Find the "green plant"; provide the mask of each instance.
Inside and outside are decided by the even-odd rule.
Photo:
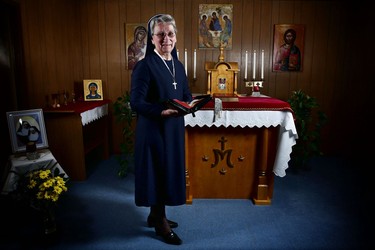
[[[325,113],[319,110],[319,106],[315,98],[308,95],[301,90],[293,91],[288,101],[294,112],[295,123],[298,135],[297,144],[293,146],[293,150],[291,156],[291,160],[294,167],[305,167],[308,161],[314,156],[323,155],[320,149],[321,141],[321,130],[327,121],[327,117]]]
[[[123,140],[120,145],[121,156],[117,156],[117,160],[119,161],[120,167],[118,174],[120,177],[124,177],[128,175],[129,164],[131,163],[131,159],[133,155],[133,145],[134,133],[132,125],[133,119],[135,115],[132,111],[130,105],[130,95],[127,90],[123,95],[117,98],[113,105],[114,110],[114,114],[116,118],[116,122],[123,124],[122,132]]]

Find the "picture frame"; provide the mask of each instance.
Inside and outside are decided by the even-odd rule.
[[[103,80],[98,79],[94,79],[92,80],[83,80],[84,100],[87,101],[96,101],[103,100],[102,81]]]
[[[27,143],[33,141],[36,145],[36,149],[48,148],[48,142],[44,120],[43,111],[42,109],[29,109],[31,110],[11,111],[6,113],[7,117],[9,132],[11,141],[12,151],[13,153],[17,153],[26,152],[26,147]]]
[[[128,23],[125,28],[126,48],[127,68],[128,70],[132,70],[137,62],[142,59],[144,58],[146,52],[147,38],[148,34],[147,29],[147,24],[145,23]]]
[[[233,19],[233,4],[199,4],[198,39],[198,49],[213,49],[223,47],[226,49],[232,49]]]
[[[304,46],[305,33],[305,29],[304,25],[298,24],[274,24],[274,36],[273,57],[272,72],[299,72],[303,70]]]

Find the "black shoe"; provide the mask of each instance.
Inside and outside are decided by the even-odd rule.
[[[147,221],[148,227],[155,227],[156,222],[155,221],[151,216],[148,216]],[[178,223],[167,219],[168,225],[169,223],[170,228],[176,228],[178,227]]]
[[[156,231],[156,235],[161,236],[163,239],[167,244],[177,245],[181,245],[182,243],[182,241],[176,233],[172,230],[168,233],[163,234],[157,230],[154,231]]]

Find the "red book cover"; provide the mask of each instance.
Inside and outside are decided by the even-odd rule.
[[[165,104],[170,108],[177,109],[182,115],[186,115],[191,113],[194,117],[194,113],[200,109],[205,105],[211,100],[212,100],[212,96],[208,94],[207,95],[203,95],[197,96],[189,103],[181,101],[177,99],[169,99],[165,101]]]

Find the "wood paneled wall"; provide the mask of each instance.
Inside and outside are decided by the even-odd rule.
[[[300,89],[317,99],[330,121],[324,131],[324,149],[328,154],[354,150],[350,145],[357,142],[354,135],[349,140],[342,137],[354,123],[343,119],[348,113],[363,121],[354,111],[363,108],[355,106],[358,102],[364,106],[368,103],[352,95],[351,87],[355,79],[366,69],[366,65],[358,66],[362,59],[351,48],[351,44],[358,44],[359,37],[369,42],[361,41],[361,46],[371,44],[365,32],[374,28],[368,23],[369,15],[368,6],[349,4],[338,1],[231,0],[206,1],[202,0],[59,0],[20,0],[22,17],[22,22],[28,93],[30,108],[43,107],[47,102],[46,96],[61,90],[73,91],[74,83],[81,84],[83,79],[103,79],[104,97],[113,101],[130,88],[131,71],[126,70],[125,23],[146,23],[151,16],[158,13],[170,13],[175,17],[178,27],[178,40],[177,47],[180,52],[188,49],[188,71],[192,92],[199,93],[206,91],[206,75],[204,69],[204,61],[218,61],[219,50],[197,50],[197,81],[193,81],[192,56],[198,45],[199,4],[233,4],[233,49],[225,51],[225,60],[239,62],[241,71],[238,93],[250,93],[243,83],[245,51],[265,49],[265,82],[262,93],[286,101],[292,91]],[[273,24],[289,24],[305,24],[305,35],[303,72],[272,72]],[[112,120],[111,131],[111,145],[114,153],[118,153],[121,139],[121,126]],[[373,87],[366,86],[366,77],[361,78],[362,88],[372,93]],[[354,98],[350,100],[354,106],[347,105],[348,98]],[[367,56],[365,49],[360,56]]]

